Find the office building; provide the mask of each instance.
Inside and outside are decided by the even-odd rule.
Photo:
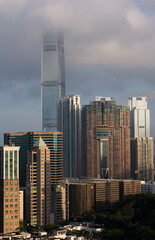
[[[82,131],[82,169],[83,171],[81,175],[84,176],[96,178],[122,178],[126,179],[130,178],[130,111],[128,106],[120,106],[116,104],[115,100],[107,98],[102,97],[102,101],[100,96],[98,101],[92,101],[89,105],[83,106],[82,111],[81,125]]]
[[[58,181],[62,180],[63,176],[63,136],[62,132],[47,132],[39,131],[37,132],[33,132],[13,133],[8,133],[4,134],[4,143],[7,144],[10,142],[14,143],[16,146],[20,146],[19,174],[21,183],[20,184],[21,187],[26,187],[26,165],[28,161],[27,158],[27,154],[28,150],[32,150],[34,144],[40,136],[49,148],[50,150],[50,170],[51,184],[52,186],[58,183]]]
[[[147,97],[133,97],[128,99],[128,104],[130,108],[130,125],[131,129],[130,134],[131,132],[131,138],[142,137],[150,137],[150,111],[147,107]]]
[[[25,195],[24,190],[19,190],[19,204],[20,214],[19,212],[20,218],[19,216],[20,221],[23,221],[24,219],[24,210],[25,212],[24,205],[24,193]]]
[[[108,179],[73,179],[69,178],[59,182],[58,186],[59,196],[58,194],[59,208],[55,210],[58,210],[58,215],[63,218],[59,218],[59,222],[63,220],[70,220],[76,218],[80,218],[87,214],[94,213],[103,213],[112,209],[114,203],[126,195],[137,194],[141,194],[141,181],[135,180]],[[57,199],[57,194],[56,197]]]
[[[50,150],[42,139],[41,136],[36,142],[33,147],[28,153],[27,175],[26,197],[26,214],[27,222],[33,225],[39,224],[40,226],[51,223],[50,222],[51,205],[51,194],[50,173]]]
[[[68,177],[75,178],[80,177],[81,157],[81,113],[80,96],[78,95],[69,95],[71,96],[67,96],[59,98],[57,103],[58,117],[58,131],[64,132],[63,133],[63,157],[64,177]]]
[[[6,146],[0,147],[0,232],[2,233],[6,233],[15,232],[19,231],[19,222],[20,218],[19,213],[20,209],[19,202],[19,151],[20,147],[14,146],[10,146],[4,145]]]
[[[42,124],[42,130],[45,131],[57,131],[57,118],[56,103],[58,98],[65,95],[65,75],[64,52],[64,44],[63,35],[61,31],[54,31],[50,34],[48,34],[44,35],[43,42],[42,60],[41,73],[41,102]]]
[[[132,138],[131,141],[131,174],[133,179],[136,179],[150,181],[154,180],[153,177],[154,175],[153,170],[154,172],[153,155],[153,138],[151,137],[148,138],[144,137],[139,137],[137,138]]]
[[[141,192],[144,193],[150,193],[155,194],[155,182],[149,182],[141,181]]]

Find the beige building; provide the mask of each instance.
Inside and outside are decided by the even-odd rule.
[[[5,145],[6,146],[0,147],[0,232],[3,233],[17,232],[19,227],[19,209],[20,211],[19,202],[19,151],[20,147],[11,146]]]
[[[140,137],[136,138],[132,138],[131,141],[131,174],[133,179],[137,179],[141,180],[152,181],[153,179],[153,172],[154,168],[153,159],[153,138],[151,137]]]
[[[31,151],[28,152],[27,176],[26,195],[26,216],[27,222],[28,222],[33,225],[39,224],[40,225],[44,225],[50,223],[50,201],[51,197],[50,196],[51,192],[50,179],[50,151],[49,149],[41,137],[36,141]]]
[[[19,199],[20,213],[19,212],[20,216],[20,221],[23,221],[24,219],[24,190],[19,190]]]

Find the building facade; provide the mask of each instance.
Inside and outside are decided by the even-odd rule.
[[[59,218],[59,222],[63,220],[70,220],[76,218],[81,218],[85,215],[91,213],[103,213],[112,209],[114,203],[120,199],[124,196],[134,194],[141,194],[141,181],[137,180],[105,179],[79,179],[81,180],[73,179],[66,179],[61,182],[60,181],[58,185],[59,191],[59,205],[58,214],[63,219]],[[60,200],[60,192],[61,194],[61,200]]]
[[[42,124],[42,130],[45,131],[57,131],[57,118],[56,103],[58,98],[65,95],[65,74],[64,51],[64,42],[63,35],[61,31],[53,31],[53,33],[44,35],[43,42],[42,60],[41,73],[42,78],[41,81],[41,102]]]
[[[131,141],[131,174],[133,179],[136,179],[149,181],[153,181],[154,173],[153,174],[154,169],[153,158],[153,138],[151,137],[148,138],[144,137],[140,137],[136,138],[132,138]]]
[[[87,105],[82,108],[82,121],[81,125],[82,131],[82,169],[83,171],[81,175],[84,176],[96,178],[123,178],[125,179],[130,178],[130,111],[128,106],[118,106],[113,99],[106,98],[102,100],[100,96],[99,100],[91,102]]]
[[[26,164],[28,163],[27,154],[28,151],[32,150],[34,144],[39,137],[41,137],[49,148],[50,150],[50,172],[51,184],[52,186],[58,183],[58,181],[62,180],[63,176],[63,136],[62,132],[49,132],[40,131],[36,132],[32,132],[14,133],[8,133],[4,134],[4,143],[7,144],[10,142],[14,143],[16,146],[20,146],[20,150],[19,171],[19,175],[21,183],[20,184],[21,187],[26,187]]]
[[[63,162],[64,172],[64,177],[68,177],[75,178],[80,177],[81,157],[81,113],[80,96],[78,95],[69,95],[71,96],[66,96],[58,99],[57,105],[58,115],[58,131],[59,131],[63,132],[63,156],[64,164]]]
[[[19,231],[20,210],[19,197],[19,151],[20,147],[10,146],[6,145],[2,147],[0,147],[0,232],[2,233],[6,233],[15,232]]]
[[[150,137],[150,111],[147,107],[147,97],[133,97],[128,99],[128,104],[130,108],[130,125],[131,129],[130,134],[131,132],[131,138],[142,137]]]
[[[50,173],[50,150],[42,139],[41,136],[35,143],[33,148],[28,153],[27,175],[26,197],[26,214],[27,222],[33,225],[39,224],[40,226],[51,223],[50,222],[51,204],[51,194]]]

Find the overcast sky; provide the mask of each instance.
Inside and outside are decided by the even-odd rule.
[[[53,27],[59,27],[64,30],[65,47],[66,90],[67,94],[80,94],[82,104],[86,104],[96,96],[110,96],[115,98],[118,104],[127,105],[128,96],[148,96],[148,105],[151,111],[151,136],[155,136],[155,66],[155,0],[0,0],[0,109],[1,114],[0,121],[0,132],[1,136],[5,132],[41,130],[41,101],[40,97],[42,36],[43,32],[52,30]]]

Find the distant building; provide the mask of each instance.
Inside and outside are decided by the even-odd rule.
[[[142,193],[150,193],[155,194],[155,182],[148,182],[142,181],[141,184],[141,189]]]
[[[80,177],[81,159],[81,113],[80,96],[78,95],[70,95],[68,96],[62,97],[58,99],[57,105],[58,115],[58,130],[62,132],[63,132],[63,159],[64,177],[68,177],[75,178]]]
[[[111,209],[114,203],[124,196],[132,194],[141,194],[141,181],[136,180],[106,179],[79,179],[81,180],[73,179],[66,179],[59,183],[57,187],[57,191],[60,194],[55,195],[56,199],[59,203],[59,208],[55,208],[59,217],[57,220],[57,222],[64,220],[69,220],[75,218],[80,218],[86,214],[93,213],[102,213]]]
[[[130,111],[128,106],[118,106],[114,100],[110,98],[106,97],[95,97],[96,101],[92,101],[89,105],[83,106],[82,111],[82,121],[81,125],[82,131],[82,171],[83,171],[81,175],[84,176],[96,178],[122,178],[126,179],[130,178]]]
[[[64,96],[65,94],[65,74],[64,51],[64,41],[62,32],[58,30],[56,30],[49,34],[45,34],[43,40],[42,62],[41,71],[42,78],[41,81],[41,101],[42,107],[41,105],[42,115],[42,130],[45,131],[57,131],[57,116],[56,103],[58,98]]]
[[[136,138],[132,138],[131,141],[131,174],[133,179],[136,179],[149,181],[153,181],[154,173],[153,174],[154,169],[153,158],[153,138],[151,137],[148,138],[144,137],[140,137]]]
[[[40,136],[41,137],[49,148],[50,150],[50,172],[51,184],[54,185],[58,183],[58,181],[62,180],[63,176],[63,136],[62,132],[49,132],[51,131],[46,132],[42,131],[37,131],[39,132],[33,132],[13,133],[5,133],[4,136],[4,143],[7,144],[10,142],[14,143],[16,146],[20,146],[19,170],[20,184],[21,187],[26,187],[26,165],[28,161],[27,156],[27,152],[32,150],[34,144],[37,140]]]
[[[142,137],[150,137],[150,111],[147,107],[147,97],[133,97],[128,99],[128,104],[130,108],[130,118],[131,134],[131,138]]]
[[[42,139],[41,136],[36,142],[33,147],[28,153],[27,175],[26,197],[26,204],[27,202],[26,209],[26,214],[27,222],[31,224],[32,225],[37,225],[35,224],[43,225],[48,224],[50,223],[51,203],[51,195],[50,174],[50,150]]]
[[[6,146],[0,147],[0,232],[2,233],[6,233],[15,232],[19,231],[19,223],[20,217],[19,213],[20,209],[19,202],[19,151],[20,147],[14,146],[10,146],[4,145]]]

